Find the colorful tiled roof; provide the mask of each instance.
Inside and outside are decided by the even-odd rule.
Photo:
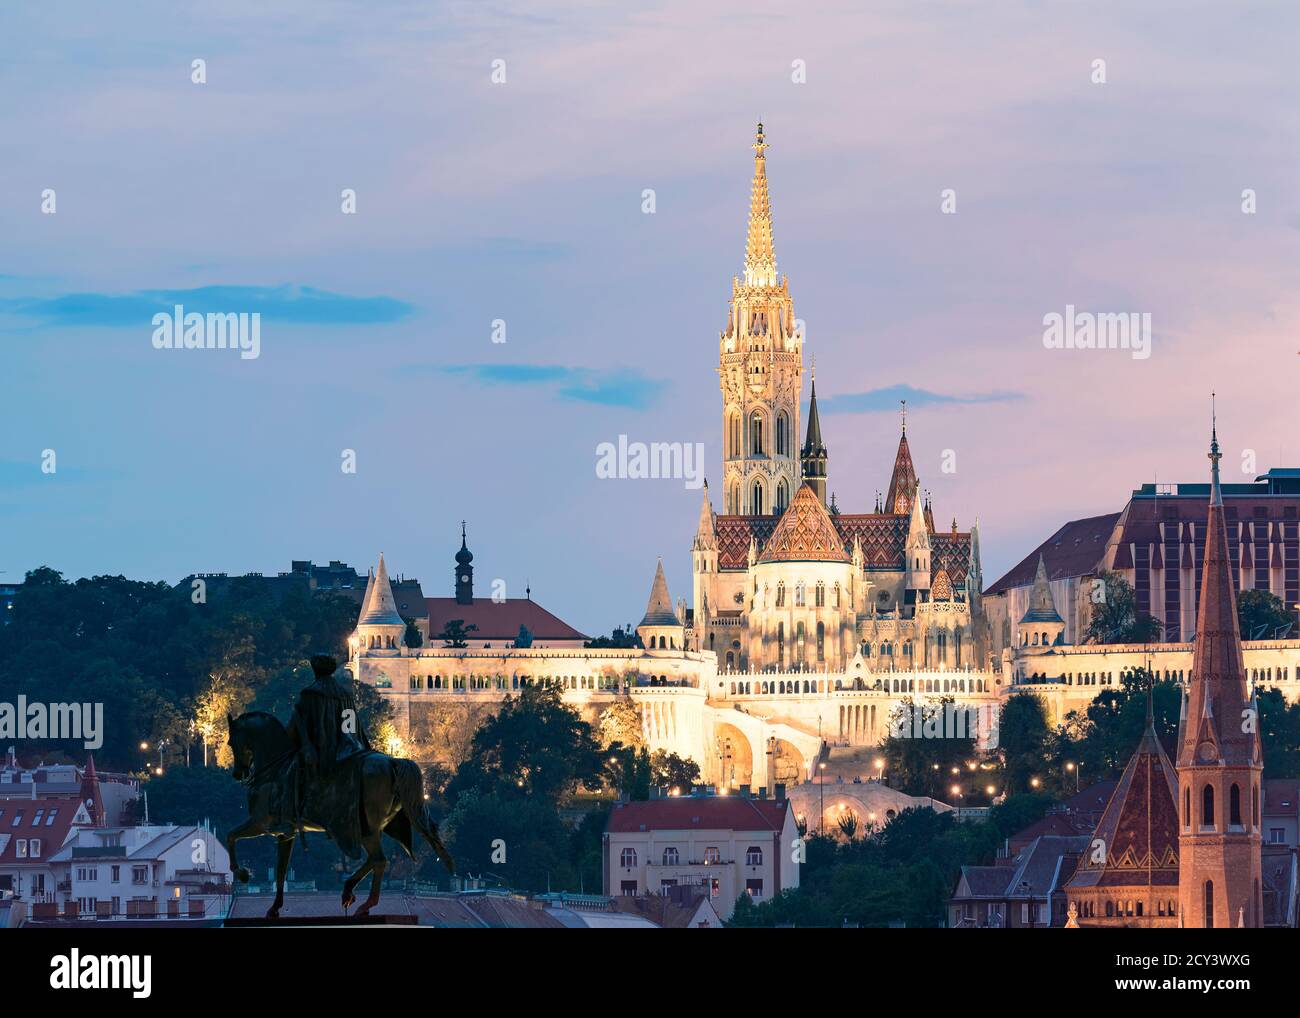
[[[760,557],[761,562],[798,561],[832,561],[847,562],[850,558],[828,512],[810,485],[805,483],[799,489],[781,516],[771,536],[763,547]]]

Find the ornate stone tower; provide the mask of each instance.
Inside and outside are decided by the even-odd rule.
[[[473,603],[473,554],[467,549],[465,524],[462,522],[462,548],[456,553],[455,582],[455,596],[457,604],[468,605]]]
[[[1182,925],[1189,928],[1258,927],[1262,925],[1261,794],[1262,757],[1258,731],[1258,706],[1247,691],[1219,474],[1220,453],[1216,433],[1211,431],[1211,492],[1193,662],[1182,707],[1177,764],[1180,823],[1179,854],[1179,897]]]
[[[787,278],[778,280],[764,155],[767,145],[760,122],[754,147],[756,153],[743,280],[734,277],[727,324],[720,336],[720,383],[723,400],[723,451],[724,469],[723,510],[724,514],[767,515],[781,512],[801,485],[801,467],[797,444],[801,387],[803,336],[796,326]]]

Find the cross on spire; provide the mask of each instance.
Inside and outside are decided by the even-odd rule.
[[[904,436],[906,432],[906,400],[900,400],[900,416],[902,424],[902,432]]]

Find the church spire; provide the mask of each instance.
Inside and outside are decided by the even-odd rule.
[[[703,491],[699,520],[693,546],[693,551],[715,551],[717,547],[716,531],[707,482],[705,481]]]
[[[1213,422],[1210,448],[1211,486],[1196,633],[1177,757],[1183,821],[1180,842],[1179,910],[1189,928],[1229,927],[1240,914],[1248,927],[1262,926],[1260,805],[1262,761],[1258,730],[1257,706],[1248,692],[1219,474],[1220,451],[1217,436],[1217,422]]]
[[[462,545],[455,557],[456,562],[455,575],[455,597],[458,604],[467,605],[473,603],[473,554],[467,549],[466,526],[465,521],[462,521]]]
[[[822,503],[826,505],[827,467],[828,453],[822,440],[815,388],[815,370],[812,379],[806,440],[801,453],[802,471],[803,479],[812,489]]]
[[[902,429],[895,462],[883,509],[886,513],[907,514],[911,513],[911,501],[914,491],[919,499],[919,484],[913,464],[907,439],[905,418],[906,412],[905,401],[902,401],[901,413],[902,417]]]
[[[774,287],[778,284],[773,241],[772,222],[764,153],[768,145],[765,140],[762,122],[757,125],[756,141],[753,146],[756,153],[754,174],[752,186],[745,261],[745,285],[753,287],[763,286]]]

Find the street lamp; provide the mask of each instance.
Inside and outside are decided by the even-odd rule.
[[[1074,771],[1076,778],[1076,794],[1080,790],[1079,779],[1079,773],[1081,770],[1081,764],[1077,765],[1073,762],[1067,762],[1065,766],[1067,771]]]
[[[823,761],[818,764],[819,776],[819,797],[820,801],[819,812],[819,835],[824,834],[824,772],[827,764]]]

